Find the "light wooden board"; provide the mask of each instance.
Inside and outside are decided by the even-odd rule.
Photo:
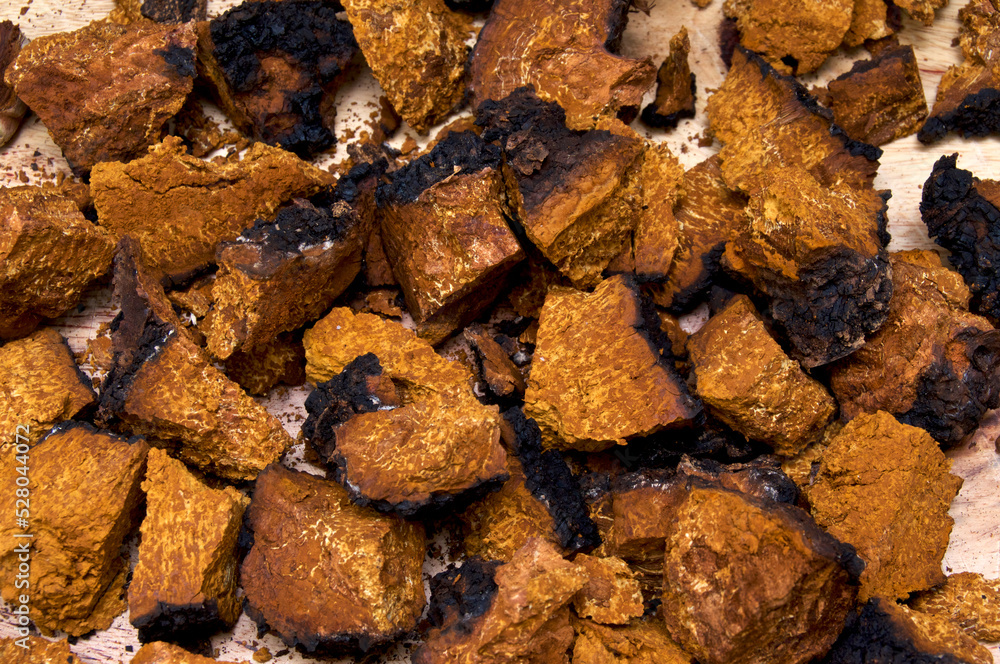
[[[704,148],[697,143],[705,127],[704,110],[707,95],[723,81],[724,70],[718,55],[717,34],[722,0],[717,0],[701,11],[687,0],[658,0],[649,16],[633,12],[623,42],[623,54],[634,57],[652,57],[657,66],[667,54],[669,38],[683,25],[688,27],[692,44],[691,63],[698,80],[697,116],[669,132],[648,129],[636,121],[634,128],[651,139],[666,142],[687,168],[718,150],[718,144]],[[956,523],[943,565],[946,572],[975,571],[992,578],[1000,578],[1000,466],[993,442],[1000,433],[1000,414],[990,413],[970,443],[948,453],[954,462],[953,471],[966,480],[950,511]],[[958,164],[985,178],[1000,178],[1000,138],[964,140],[952,136],[928,149],[911,136],[885,146],[876,186],[893,190],[889,210],[892,241],[889,249],[934,248],[919,217],[920,187],[941,154],[962,153]],[[39,121],[32,115],[9,145],[0,150],[0,185],[11,186],[25,180],[33,184],[52,179],[60,172],[70,175],[67,164]],[[114,0],[0,0],[0,18],[18,22],[28,38],[75,29],[106,15]],[[960,62],[960,51],[950,45],[957,32],[957,4],[940,11],[932,28],[906,19],[899,40],[915,47],[927,98],[931,101],[946,67]],[[139,644],[126,616],[120,616],[109,630],[79,641],[71,648],[84,662],[128,662]],[[362,71],[338,93],[338,136],[366,127],[380,91],[368,70]],[[108,288],[89,292],[82,310],[63,317],[58,326],[75,351],[81,351],[99,323],[113,316]],[[258,639],[255,627],[244,614],[233,631],[212,638],[220,660],[246,660],[262,645],[275,654],[286,648],[270,634]],[[306,389],[280,390],[263,400],[293,436],[299,432]],[[854,59],[868,57],[860,48],[832,59],[805,84],[821,84],[848,69]],[[409,135],[422,144],[427,140],[404,126],[391,142],[398,148]],[[236,4],[230,0],[209,0],[209,15],[213,16]],[[342,143],[334,153],[316,160],[322,166],[337,162],[346,154]],[[9,615],[0,610],[0,636],[14,635]],[[406,662],[406,649],[402,647],[377,661]],[[312,661],[293,651],[273,661],[282,662]],[[439,567],[439,561],[430,557],[424,571],[433,572]],[[686,321],[689,328],[698,327],[703,316]]]

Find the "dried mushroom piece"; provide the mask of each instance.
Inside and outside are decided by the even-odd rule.
[[[380,212],[382,246],[418,327],[418,334],[434,343],[441,341],[479,316],[503,290],[509,274],[525,255],[508,223],[511,213],[507,206],[500,148],[482,141],[474,132],[451,132],[429,152],[387,176],[388,182],[379,186],[376,196]]]
[[[195,344],[181,324],[154,273],[145,266],[141,249],[130,237],[120,243],[115,265],[115,296],[121,303],[122,312],[111,324],[114,365],[103,382],[97,418],[104,423],[119,423],[133,432],[148,436],[176,448],[175,454],[185,462],[229,480],[251,480],[293,443],[279,421],[213,365],[206,352]]]
[[[537,343],[525,398],[525,413],[539,424],[546,447],[594,452],[625,444],[627,439],[649,435],[665,428],[689,425],[701,408],[699,402],[690,396],[686,386],[676,372],[668,340],[659,330],[659,320],[648,305],[644,307],[630,279],[617,276],[601,282],[592,294],[556,286],[550,289],[540,316]],[[608,357],[616,359],[612,366],[605,361]]]
[[[667,538],[663,580],[663,613],[670,635],[699,661],[708,664],[766,663],[802,664],[826,653],[839,634],[858,593],[857,574],[863,566],[851,549],[820,529],[804,511],[784,504],[694,483],[681,500]]]
[[[396,281],[384,252],[381,239],[381,216],[378,212],[375,197],[378,184],[389,168],[397,164],[390,164],[391,155],[387,155],[380,149],[375,154],[362,153],[360,161],[339,178],[334,189],[334,197],[349,204],[355,211],[359,217],[364,247],[364,260],[362,268],[365,282],[369,287],[396,286]]]
[[[142,523],[138,563],[134,569],[128,591],[129,621],[138,629],[140,641],[146,642],[163,639],[180,640],[201,637],[232,626],[241,613],[242,601],[237,596],[237,540],[244,512],[249,500],[232,487],[213,489],[195,477],[184,465],[158,448],[149,452],[145,478],[141,486],[146,494],[146,514]]]
[[[331,190],[324,190],[309,199],[296,199],[289,206],[279,210],[272,221],[261,219],[234,240],[221,242],[215,256],[219,267],[212,291],[215,302],[208,338],[208,349],[216,359],[225,360],[238,350],[248,354],[273,342],[279,334],[294,330],[321,317],[360,272],[362,253],[362,229],[356,212],[345,202],[334,200]]]
[[[158,641],[143,645],[135,654],[131,661],[137,664],[215,664],[217,660],[192,653],[174,644]],[[239,664],[250,664],[244,661]]]
[[[944,446],[955,445],[975,430],[986,412],[1000,405],[1000,333],[984,318],[968,312],[970,294],[959,274],[945,267],[939,255],[932,251],[913,251],[891,254],[893,293],[886,322],[859,350],[831,367],[831,388],[841,408],[841,417],[846,421],[864,412],[871,413],[881,410],[893,414],[900,422],[923,428]]]
[[[7,69],[14,63],[26,41],[17,25],[8,20],[0,22],[0,146],[5,145],[14,135],[19,127],[27,109],[26,104],[17,97],[13,87],[4,80]]]
[[[946,71],[939,84],[934,105],[928,118],[918,133],[918,140],[927,146],[942,139],[951,131],[965,138],[1000,134],[1000,76],[993,71],[994,64],[980,65],[968,62],[954,66]]]
[[[987,64],[994,60],[997,46],[1000,46],[1000,9],[993,0],[971,0],[959,10],[959,17],[961,24],[959,28],[959,43],[966,59],[970,62],[977,64]]]
[[[306,332],[307,375],[318,384],[307,405],[310,416],[303,431],[355,502],[410,516],[438,508],[458,500],[467,500],[497,487],[506,479],[506,456],[501,445],[498,408],[481,405],[471,391],[472,374],[466,369],[435,354],[432,347],[400,324],[369,314],[354,314],[347,308],[337,308]]]
[[[615,55],[627,22],[630,3],[626,0],[558,0],[548,3],[539,3],[528,0],[497,0],[481,32],[471,57],[469,90],[473,107],[477,107],[487,100],[502,100],[522,86],[533,86],[543,100],[556,103],[566,111],[567,125],[574,129],[591,129],[600,119],[617,117],[630,122],[638,112],[642,98],[655,79],[655,69],[650,59],[638,60]]]
[[[290,333],[283,333],[264,346],[249,353],[238,351],[234,352],[225,363],[225,374],[237,383],[249,394],[257,396],[266,394],[271,388],[280,383],[288,385],[300,385],[305,382],[305,356],[304,347],[300,338]]]
[[[489,588],[478,597],[473,611],[456,611],[444,612],[445,619],[431,630],[425,642],[413,654],[413,664],[432,664],[450,662],[462,662],[470,664],[517,661],[532,662],[558,662],[566,660],[566,652],[572,644],[574,635],[570,622],[569,602],[588,580],[586,569],[564,560],[552,545],[539,539],[532,539],[521,548],[509,562],[495,569],[493,579],[496,589]],[[476,587],[488,585],[480,582]]]
[[[803,487],[815,520],[834,536],[854,546],[866,566],[860,577],[861,585],[859,596],[862,601],[875,596],[895,600],[945,581],[941,563],[954,521],[947,512],[962,483],[962,479],[949,473],[951,464],[934,440],[922,429],[900,423],[887,412],[859,415],[834,436],[820,457],[820,467],[812,483]]]
[[[915,594],[910,599],[908,603],[912,610],[942,618],[956,625],[968,636],[982,641],[993,642],[1000,640],[1000,581],[987,579],[976,573],[964,572],[949,575],[943,584],[935,588]]]
[[[688,346],[696,384],[695,391],[713,414],[726,424],[751,439],[767,443],[780,455],[792,456],[818,437],[836,411],[836,403],[822,384],[807,375],[795,360],[789,358],[769,333],[749,298],[739,295],[730,300],[724,309],[709,319],[705,326],[689,340]]]
[[[884,197],[870,189],[857,189],[844,184],[824,186],[804,170],[785,169],[760,176],[763,187],[751,194],[745,225],[726,246],[724,261],[729,268],[746,278],[769,298],[769,316],[783,329],[793,348],[793,353],[807,369],[823,365],[850,354],[864,344],[865,336],[877,331],[888,315],[892,286],[891,273],[883,243],[887,241]]]
[[[30,549],[29,583],[31,620],[45,635],[59,629],[74,637],[111,626],[113,619],[125,610],[123,587],[128,570],[128,562],[119,555],[124,538],[138,519],[142,495],[140,487],[149,447],[141,438],[125,439],[80,422],[68,422],[52,429],[30,452],[31,506],[31,540],[21,539],[12,517],[0,529],[0,568],[4,573],[2,597],[11,606],[25,590],[14,587],[20,558]],[[0,476],[13,488],[21,464],[11,452],[0,463]],[[8,514],[15,514],[15,492],[11,489],[0,501]]]
[[[513,361],[503,347],[480,326],[474,325],[464,330],[463,335],[475,352],[481,376],[489,389],[498,399],[513,398],[522,398],[526,389],[525,379],[521,370]]]
[[[943,618],[915,611],[884,598],[873,598],[849,618],[846,628],[827,656],[822,660],[822,664],[891,664],[897,662],[906,662],[914,664],[992,664],[993,658],[990,651]]]
[[[602,625],[590,620],[574,619],[572,623],[577,636],[573,646],[572,664],[692,664],[692,657],[681,649],[670,637],[658,615],[647,619],[636,619],[623,626],[612,626]]]
[[[40,118],[78,176],[87,172],[99,162],[132,160],[139,157],[165,134],[165,124],[180,110],[192,89],[195,75],[195,32],[192,24],[166,26],[147,21],[124,26],[104,21],[96,21],[76,31],[38,37],[24,48],[4,77],[18,95]]]
[[[0,659],[9,664],[83,664],[80,659],[70,651],[68,638],[53,641],[37,636],[27,636],[23,637],[0,638]]]
[[[91,176],[91,186],[100,224],[119,237],[130,235],[139,242],[151,265],[165,273],[168,280],[178,284],[214,263],[218,242],[234,240],[258,219],[271,217],[280,206],[293,198],[313,195],[334,180],[331,176],[285,151],[258,143],[250,147],[241,159],[237,156],[206,161],[188,155],[180,137],[167,137],[163,142],[151,148],[149,154],[128,164],[108,163],[96,165]]]
[[[921,127],[928,112],[919,70],[912,45],[888,47],[869,60],[855,62],[851,70],[826,84],[835,121],[852,139],[872,145],[878,146],[914,133]]]
[[[572,131],[565,126],[566,114],[558,104],[543,101],[529,88],[520,88],[500,101],[488,100],[478,107],[476,124],[484,128],[483,141],[500,143],[506,158],[505,175],[510,206],[529,240],[538,247],[542,254],[578,287],[590,287],[600,281],[602,272],[624,248],[641,212],[642,194],[639,182],[645,144],[638,135],[620,126],[617,133],[608,130]]]
[[[333,131],[335,111],[334,96],[350,63],[358,51],[350,23],[336,18],[337,8],[320,0],[246,1],[209,21],[198,24],[198,46],[199,74],[210,83],[220,105],[237,128],[257,140],[288,150],[306,159],[326,150],[336,143]]]
[[[923,187],[920,210],[923,221],[934,241],[950,252],[949,261],[962,276],[972,293],[971,309],[995,321],[1000,320],[1000,279],[994,266],[1000,263],[1000,239],[996,238],[1000,230],[1000,182],[978,179],[969,171],[957,168],[957,153],[938,159]]]
[[[64,338],[52,328],[43,328],[29,337],[0,345],[0,448],[6,456],[15,442],[25,442],[37,440],[53,425],[72,418],[97,400],[89,379],[80,371]]]
[[[442,0],[343,0],[342,3],[364,56],[394,110],[419,133],[426,133],[429,128],[445,119],[464,97],[469,49],[466,43],[472,35],[472,25],[469,16],[452,12]]]
[[[246,596],[248,616],[277,634],[289,646],[297,645],[307,652],[323,653],[346,649],[366,650],[414,630],[426,602],[421,572],[425,540],[423,526],[353,504],[342,486],[321,478],[273,465],[259,475],[248,511],[247,523],[253,534],[253,546],[241,566],[240,577]]]
[[[573,597],[573,607],[577,615],[601,624],[618,625],[628,624],[631,619],[642,616],[644,611],[643,600],[639,583],[625,561],[614,557],[595,557],[584,554],[580,554],[573,558],[573,563],[583,567],[589,576],[588,583]]]
[[[114,239],[103,229],[95,226],[86,219],[72,199],[38,187],[20,186],[0,189],[0,277],[0,339],[13,339],[28,334],[45,318],[56,318],[78,303],[86,286],[109,270],[114,250]]]
[[[694,117],[695,113],[696,79],[695,74],[691,72],[688,62],[691,47],[686,26],[682,27],[680,31],[670,39],[668,56],[657,71],[657,89],[654,101],[644,108],[641,117],[643,122],[654,127],[669,129],[676,127],[680,120]]]
[[[933,23],[935,16],[934,12],[938,9],[947,6],[949,0],[894,0],[893,4],[902,9],[910,16],[914,19],[922,22],[926,27]]]
[[[859,46],[865,43],[890,37],[898,26],[898,11],[895,4],[880,0],[855,0],[851,25],[844,38],[844,45],[851,48]],[[889,4],[894,4],[891,10]]]

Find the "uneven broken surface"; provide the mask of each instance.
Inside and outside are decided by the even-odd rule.
[[[30,569],[29,576],[31,620],[46,634],[62,629],[73,637],[110,626],[113,619],[126,609],[122,596],[128,564],[118,553],[124,539],[138,517],[136,511],[142,500],[140,485],[149,448],[140,438],[125,439],[83,423],[69,422],[54,429],[30,451],[31,504],[30,509]],[[0,529],[0,568],[3,572],[2,598],[10,604],[25,591],[14,588],[19,556],[16,547],[27,541],[14,536],[22,531],[11,518]],[[11,453],[4,456],[0,472],[8,486],[14,487],[20,463]],[[0,502],[7,514],[15,515],[15,491],[6,492]]]
[[[270,219],[281,204],[295,197],[312,195],[334,180],[332,176],[280,149],[256,142],[240,159],[237,155],[205,161],[188,155],[180,137],[167,137],[163,142],[149,149],[149,154],[128,164],[110,163],[97,165],[91,176],[91,188],[100,223],[118,236],[130,235],[139,241],[152,266],[162,270],[169,279],[179,282],[214,263],[217,244],[224,240],[233,240],[260,218]]]
[[[196,39],[193,24],[163,25],[145,21],[126,26],[103,21],[95,21],[79,30],[37,37],[23,49],[14,65],[7,70],[6,79],[20,97],[39,117],[77,174],[88,172],[96,163],[104,161],[127,161],[142,156],[146,148],[162,139],[167,121],[180,110],[194,85]]]
[[[530,0],[497,0],[480,34],[471,58],[469,87],[473,109],[487,100],[501,100],[521,86],[533,86],[542,99],[558,103],[566,111],[567,123],[573,129],[590,129],[602,118],[620,117],[629,122],[638,112],[642,98],[655,79],[655,67],[650,59],[636,60],[614,55],[626,26],[630,3],[626,0],[559,0],[555,2],[541,3]]]
[[[18,98],[12,86],[4,81],[6,71],[15,61],[21,50],[24,38],[18,26],[10,21],[7,20],[0,22],[0,146],[5,145],[14,135],[19,127],[27,109],[25,103]]]
[[[492,393],[499,398],[522,398],[526,387],[522,371],[511,359],[505,350],[482,328],[477,325],[472,325],[464,330],[463,335],[475,352],[479,363],[481,376]]]
[[[685,194],[682,183],[683,168],[665,143],[647,145],[639,176],[639,184],[642,190],[642,204],[632,237],[631,246],[626,246],[625,254],[631,252],[632,265],[628,265],[628,271],[633,271],[640,282],[662,282],[671,268],[675,253],[678,249],[680,228],[673,210]]]
[[[659,319],[647,321],[640,299],[631,282],[624,277],[618,276],[601,282],[592,294],[555,286],[550,289],[540,316],[536,348],[525,400],[525,414],[538,422],[546,446],[593,452],[624,444],[628,438],[647,435],[667,427],[687,424],[695,417],[700,407],[674,369],[668,341],[659,331]],[[606,358],[616,358],[612,365]]]
[[[987,579],[976,573],[964,572],[949,575],[943,585],[917,594],[911,597],[908,605],[914,610],[946,619],[957,626],[970,636],[981,641],[994,642],[1000,640],[1000,581]]]
[[[82,664],[80,659],[73,655],[69,648],[68,639],[60,639],[56,641],[50,641],[38,636],[26,636],[28,637],[6,638],[0,639],[0,659],[8,664]],[[20,642],[26,642],[27,647],[23,647]]]
[[[613,557],[601,558],[580,554],[573,559],[574,563],[585,568],[589,577],[587,584],[574,596],[573,605],[577,615],[603,624],[618,625],[626,624],[633,618],[642,616],[644,610],[640,585],[623,559]]]
[[[334,482],[274,465],[259,475],[249,511],[248,524],[254,536],[254,545],[241,566],[240,580],[246,592],[248,614],[260,624],[265,623],[290,646],[299,645],[308,652],[322,652],[347,647],[364,650],[413,630],[426,602],[420,573],[425,546],[423,526],[352,504],[345,490]]]
[[[574,619],[572,623],[577,636],[573,646],[573,664],[691,664],[692,658],[671,639],[660,616],[653,616],[646,619],[634,619],[628,625],[613,627],[599,624],[590,620]]]
[[[686,27],[682,27],[680,31],[670,39],[668,56],[661,65],[657,73],[657,89],[654,101],[644,108],[641,117],[643,122],[651,126],[667,129],[675,127],[681,119],[694,117],[695,111],[696,77],[690,70],[688,62],[691,47]]]
[[[236,545],[244,511],[249,500],[233,488],[212,489],[199,480],[180,462],[158,449],[152,449],[148,457],[148,467],[142,487],[146,494],[146,514],[142,522],[138,564],[134,569],[128,591],[130,623],[139,630],[139,638],[143,642],[166,638],[173,640],[197,638],[231,627],[241,612],[242,603],[236,596],[237,553]]]
[[[954,521],[947,512],[962,483],[962,479],[949,473],[951,464],[931,437],[922,429],[899,423],[889,413],[861,414],[845,426],[822,453],[819,470],[811,484],[804,488],[815,520],[835,537],[854,546],[866,566],[860,577],[862,602],[875,595],[894,601],[918,590],[924,590],[944,581],[941,563]]]

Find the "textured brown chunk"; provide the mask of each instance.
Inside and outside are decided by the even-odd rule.
[[[831,81],[827,86],[835,121],[853,139],[877,146],[914,133],[921,127],[928,113],[919,71],[912,45],[888,48],[879,52],[873,59],[856,62],[850,71]]]
[[[663,354],[653,341],[658,333],[659,320],[646,322],[637,292],[626,278],[617,276],[602,282],[592,294],[555,286],[550,290],[541,313],[537,344],[525,399],[525,414],[537,420],[547,447],[588,451],[599,451],[625,442],[629,438],[651,434],[664,428],[690,423],[700,408],[674,370],[672,356]]]
[[[84,408],[94,403],[96,396],[90,386],[90,382],[78,369],[67,343],[59,333],[49,328],[44,328],[26,338],[0,346],[0,444],[0,450],[7,450],[10,443],[35,441],[55,424],[72,418]]]
[[[395,111],[418,132],[424,133],[432,126],[442,121],[462,101],[466,79],[466,66],[469,50],[466,43],[472,32],[471,17],[449,10],[443,0],[345,0],[343,4],[357,40],[374,75]]]
[[[692,658],[679,647],[669,636],[661,619],[657,616],[647,619],[634,619],[627,625],[617,627],[602,625],[590,620],[574,619],[572,623],[577,636],[573,646],[573,664],[691,664]]]
[[[959,10],[959,18],[961,22],[959,29],[959,43],[966,59],[973,63],[982,65],[994,62],[1000,53],[997,49],[1000,45],[1000,9],[994,4],[993,0],[972,0]]]
[[[532,539],[521,548],[508,563],[498,568],[495,575],[496,591],[488,608],[483,613],[468,620],[448,621],[442,628],[432,629],[425,642],[413,655],[414,664],[458,663],[471,664],[519,661],[527,663],[568,663],[567,651],[572,644],[574,636],[567,605],[588,580],[586,569],[563,559],[552,545],[540,539]]]
[[[852,24],[854,0],[803,0],[793,3],[787,3],[780,0],[725,0],[724,11],[726,16],[737,21],[741,43],[745,48],[761,54],[773,67],[786,74],[805,74],[815,71],[840,45]]]
[[[248,499],[231,487],[212,489],[196,478],[181,462],[171,458],[163,450],[154,449],[149,452],[147,472],[142,487],[146,494],[146,514],[142,524],[138,563],[134,570],[128,592],[130,622],[139,630],[140,640],[147,641],[165,638],[177,639],[204,634],[231,627],[241,613],[242,603],[236,596],[236,541]]]
[[[861,46],[866,40],[879,40],[891,36],[894,32],[888,13],[888,6],[885,0],[855,0],[851,25],[844,38],[844,44],[849,47]]]
[[[129,164],[111,163],[97,165],[91,176],[91,186],[100,224],[119,236],[130,235],[138,240],[152,265],[174,281],[181,281],[214,262],[217,243],[234,239],[258,218],[270,218],[281,204],[297,196],[309,196],[334,180],[331,176],[287,152],[261,144],[254,144],[240,160],[237,156],[206,161],[187,155],[181,138],[167,137],[164,142],[152,147],[147,155]]]
[[[305,356],[302,341],[288,333],[280,335],[268,344],[249,353],[237,351],[225,362],[226,375],[241,386],[249,395],[263,395],[280,382],[287,385],[300,385],[305,382]]]
[[[894,0],[894,4],[905,11],[913,18],[928,26],[933,23],[935,16],[934,12],[938,9],[947,6],[949,0]]]
[[[774,502],[753,499],[735,492],[694,486],[676,511],[676,521],[666,542],[663,603],[662,607],[668,631],[686,651],[705,664],[773,663],[792,664],[808,662],[826,652],[837,637],[855,600],[857,585],[851,569],[861,567],[853,551],[819,529],[803,510]]]
[[[0,638],[0,659],[7,664],[81,664],[81,660],[71,653],[67,639],[62,639],[55,641],[50,641],[37,636],[28,636],[15,638]]]
[[[582,566],[587,572],[589,579],[587,583],[573,598],[573,606],[577,615],[583,618],[588,618],[598,623],[614,625],[625,625],[633,618],[641,617],[644,610],[640,585],[624,560],[615,557],[601,558],[580,554],[573,559],[574,564]]]
[[[866,565],[861,577],[860,599],[878,596],[893,600],[906,597],[908,593],[929,588],[944,581],[941,563],[954,522],[947,512],[962,483],[962,479],[949,473],[950,464],[934,440],[923,429],[901,424],[885,411],[871,415],[859,415],[834,437],[822,455],[820,468],[811,485],[804,488],[815,520],[834,536],[854,546]]]
[[[18,98],[12,86],[4,81],[6,71],[14,63],[20,52],[24,41],[26,41],[17,25],[8,20],[0,22],[0,146],[5,145],[15,134],[22,120],[27,109],[25,103]]]
[[[193,87],[196,38],[192,23],[166,26],[146,21],[126,26],[103,21],[96,21],[76,31],[38,37],[23,49],[14,65],[6,71],[6,81],[15,88],[18,95],[39,117],[76,172],[85,173],[101,161],[127,161],[139,157],[163,136],[166,122],[180,110]]]
[[[365,649],[413,630],[426,602],[420,573],[424,554],[424,531],[420,525],[352,504],[345,490],[336,483],[274,465],[259,475],[249,511],[249,525],[254,535],[254,545],[241,566],[241,582],[246,592],[248,613],[252,618],[265,623],[289,645],[299,645],[309,652],[347,646]]]
[[[724,309],[711,318],[703,328],[689,340],[688,348],[697,382],[696,392],[713,414],[730,427],[751,439],[767,443],[780,455],[791,456],[819,436],[836,409],[836,404],[823,385],[805,374],[798,362],[788,357],[768,332],[749,298],[739,295],[730,300]]]
[[[993,642],[1000,641],[1000,582],[984,578],[979,574],[964,572],[949,575],[941,586],[913,595],[909,602],[910,607],[916,611],[941,617],[956,625],[971,637],[982,641]]]
[[[0,266],[0,339],[14,338],[30,333],[43,318],[58,317],[78,302],[85,287],[108,270],[114,248],[114,241],[107,232],[86,220],[73,200],[38,187],[21,186],[0,189]]]
[[[142,496],[140,486],[149,447],[140,439],[124,439],[82,423],[70,423],[54,429],[30,451],[28,461],[31,483],[30,528],[16,528],[12,517],[0,529],[0,568],[3,572],[2,598],[10,604],[26,591],[14,588],[20,555],[15,547],[30,543],[30,617],[45,635],[59,629],[75,637],[96,629],[106,629],[126,605],[121,597],[128,565],[118,552],[137,515]],[[0,469],[4,483],[14,488],[20,464],[13,454],[5,454]],[[12,489],[0,498],[0,503],[7,514],[15,515],[15,493]],[[31,540],[15,538],[22,531],[34,534]]]
[[[522,397],[526,389],[526,385],[522,372],[498,343],[480,326],[473,326],[466,329],[463,335],[475,351],[480,364],[482,377],[493,394],[498,397]]]
[[[886,322],[861,349],[831,367],[831,387],[840,405],[842,418],[846,421],[860,414],[883,410],[892,414],[901,422],[923,428],[943,445],[955,445],[975,429],[986,412],[1000,404],[1000,335],[986,319],[968,311],[970,293],[959,274],[944,266],[938,254],[932,251],[913,251],[890,254],[894,292]]]
[[[657,91],[653,102],[643,109],[642,120],[648,125],[667,129],[675,127],[681,119],[694,117],[695,111],[696,77],[690,70],[688,62],[691,47],[686,27],[682,27],[680,31],[670,39],[668,56],[660,66],[657,73]]]
[[[194,654],[174,644],[160,641],[146,644],[139,649],[131,661],[135,664],[215,664],[217,660]],[[246,661],[239,664],[248,664]]]
[[[651,59],[637,60],[614,55],[626,25],[630,3],[625,0],[559,0],[548,3],[539,3],[528,0],[497,0],[480,34],[470,62],[471,80],[469,85],[474,109],[487,99],[500,100],[522,86],[532,85],[543,100],[556,102],[566,110],[567,124],[574,129],[593,128],[600,118],[622,117],[630,121],[637,113],[643,96],[655,79],[655,70]]]

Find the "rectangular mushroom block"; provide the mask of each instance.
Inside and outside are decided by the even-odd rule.
[[[212,489],[198,479],[180,462],[158,448],[149,453],[146,476],[141,486],[146,494],[146,514],[142,524],[138,563],[134,570],[128,592],[129,620],[139,631],[140,640],[144,642],[162,639],[179,640],[231,627],[241,613],[242,603],[237,597],[237,538],[248,499],[231,487]]]
[[[31,619],[46,635],[58,629],[74,636],[109,627],[113,619],[127,608],[121,596],[128,566],[118,551],[138,516],[136,511],[142,500],[140,485],[149,448],[140,438],[125,439],[84,423],[69,422],[55,428],[20,460],[12,453],[4,456],[0,472],[11,491],[5,492],[0,502],[10,517],[0,528],[0,568],[3,572],[2,598],[10,604],[26,590],[15,587],[20,561],[26,550],[30,558],[28,576]],[[17,498],[14,489],[19,467],[29,466],[30,498]],[[30,511],[29,528],[15,527],[14,513],[23,508]],[[15,537],[25,531],[34,534],[33,539]]]
[[[86,220],[72,199],[33,186],[0,188],[0,217],[4,222],[0,229],[0,340],[26,335],[45,318],[59,317],[78,302],[86,285],[109,270],[115,242],[109,233]]]
[[[298,645],[309,653],[346,648],[366,649],[396,638],[414,629],[426,602],[421,572],[424,555],[424,533],[422,525],[353,504],[342,486],[322,478],[273,465],[258,476],[247,522],[254,535],[253,546],[241,566],[240,577],[246,596],[248,614],[260,624],[268,626],[290,646]]]
[[[180,110],[194,85],[196,39],[193,24],[165,25],[144,21],[125,26],[106,21],[95,21],[76,31],[39,36],[26,46],[6,73],[6,80],[13,85],[17,94],[39,117],[77,174],[85,173],[101,161],[126,161],[139,157],[165,134],[166,123]]]
[[[511,270],[524,258],[524,253],[507,222],[511,214],[505,202],[506,196],[500,149],[484,142],[473,132],[453,132],[426,154],[388,175],[388,183],[381,185],[376,195],[381,215],[381,235],[383,248],[405,297],[409,311],[418,323],[418,332],[433,343],[440,341],[478,317],[501,292]]]
[[[242,157],[218,158],[207,161],[188,155],[181,138],[168,137],[149,150],[149,154],[130,163],[104,163],[95,167],[91,176],[91,189],[100,224],[119,237],[130,235],[140,243],[151,265],[163,271],[169,280],[180,282],[214,263],[218,242],[233,240],[260,218],[270,218],[281,205],[295,197],[310,196],[334,181],[331,176],[285,151],[259,143],[250,147]]]
[[[768,332],[749,298],[739,294],[730,300],[724,309],[711,318],[705,326],[688,340],[688,348],[696,381],[695,391],[710,411],[724,423],[751,439],[767,443],[779,454],[790,457],[818,437],[835,412],[836,404],[824,386],[804,372],[798,362],[788,357]]]
[[[700,409],[700,404],[688,394],[686,386],[674,369],[672,353],[660,346],[659,319],[650,311],[645,310],[631,281],[620,275],[601,282],[592,294],[556,286],[550,289],[540,315],[536,349],[525,399],[525,413],[539,424],[546,446],[562,449],[599,451],[666,428],[690,423]]]

